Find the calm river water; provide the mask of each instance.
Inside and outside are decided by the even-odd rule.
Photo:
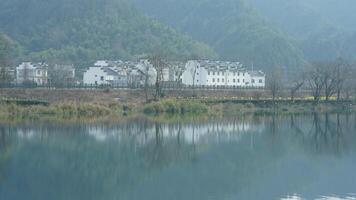
[[[214,200],[237,199],[245,200],[254,199],[356,199],[356,116],[351,114],[315,114],[313,115],[279,116],[248,116],[232,118],[185,122],[161,123],[140,119],[136,119],[120,123],[84,124],[28,123],[20,125],[0,124],[0,200],[181,200]]]

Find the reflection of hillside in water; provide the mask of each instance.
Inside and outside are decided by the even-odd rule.
[[[70,126],[61,126],[54,124],[47,124],[19,126],[14,127],[10,126],[2,126],[0,132],[3,138],[11,132],[11,137],[18,136],[18,139],[45,139],[49,137],[62,137],[67,138],[80,135],[82,137],[88,136],[99,142],[115,142],[122,143],[129,142],[138,146],[149,144],[156,142],[174,141],[178,143],[199,145],[217,143],[227,143],[238,142],[245,135],[250,138],[252,134],[258,134],[265,133],[264,137],[268,136],[267,140],[274,140],[280,137],[284,139],[288,138],[307,148],[304,149],[317,153],[333,151],[333,152],[353,146],[350,142],[354,140],[355,134],[349,134],[356,130],[356,116],[348,114],[344,115],[336,114],[312,114],[314,115],[266,116],[247,116],[231,119],[225,119],[212,121],[185,123],[160,123],[143,120],[137,120],[121,124],[101,125],[89,125],[81,124]],[[287,134],[280,134],[287,131]],[[253,137],[249,139],[253,141]]]
[[[265,199],[277,199],[290,194],[302,194],[301,197],[312,199],[328,193],[325,183],[332,181],[335,185],[333,194],[341,196],[349,193],[356,177],[352,174],[356,144],[356,115],[316,114],[315,115],[263,116],[250,116],[212,121],[184,123],[160,123],[140,120],[119,124],[105,124],[90,125],[80,124],[69,126],[64,126],[53,124],[31,124],[20,126],[0,126],[0,158],[4,166],[0,171],[0,197],[16,197],[10,199],[25,199],[25,195],[34,191],[42,195],[43,199],[59,199],[42,192],[44,190],[56,188],[59,193],[77,195],[78,199],[195,199]],[[24,187],[12,187],[28,180],[37,180],[34,184]],[[49,177],[55,181],[48,185]],[[6,187],[1,187],[1,183],[6,183]],[[1,179],[5,176],[9,179]]]

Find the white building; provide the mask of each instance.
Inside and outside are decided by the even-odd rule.
[[[48,65],[47,65],[43,63],[38,63],[34,64],[30,62],[24,62],[17,66],[16,69],[16,82],[19,84],[31,84],[44,85],[48,84]]]
[[[261,71],[248,71],[247,73],[251,82],[248,86],[255,88],[265,88],[265,84],[266,78],[265,74]]]
[[[157,73],[156,69],[153,66],[148,60],[140,60],[137,64],[135,69],[142,77],[142,81],[141,85],[144,85],[146,81],[146,77],[147,79],[148,85],[153,85],[156,83]]]
[[[94,66],[99,67],[109,67],[109,63],[110,61],[103,60],[99,60],[95,62],[94,65]]]
[[[244,69],[242,65],[238,62],[225,62],[219,61],[193,60],[187,62],[185,69],[182,75],[182,84],[189,86],[199,86],[214,87],[218,86],[225,87],[256,87],[260,88],[265,87],[265,74],[260,71],[248,71]]]
[[[86,71],[84,72],[83,77],[83,84],[86,85],[103,86],[101,85],[119,86],[126,87],[127,85],[127,76],[125,75],[120,74],[112,69],[108,67],[102,67],[94,66],[96,67],[91,67]]]

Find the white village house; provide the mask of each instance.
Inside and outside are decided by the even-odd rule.
[[[127,85],[127,76],[125,75],[120,74],[112,69],[108,67],[102,67],[94,66],[85,71],[83,75],[83,84],[86,85],[98,86],[103,85],[108,85],[118,87],[126,87]]]
[[[16,80],[17,84],[31,84],[44,85],[48,84],[48,65],[43,63],[36,63],[36,64],[29,62],[24,62],[17,66],[16,69]]]
[[[265,74],[261,71],[249,71],[244,68],[241,63],[237,62],[210,61],[205,60],[192,60],[187,62],[185,69],[182,75],[182,84],[189,86],[195,86],[214,87],[218,86],[225,87],[241,87],[264,88],[265,86]]]
[[[154,85],[155,83],[157,74],[156,71],[150,63],[146,60],[141,60],[137,62],[129,61],[120,61],[122,60],[114,61],[110,61],[100,60],[94,63],[94,67],[90,67],[89,69],[84,72],[83,81],[83,85],[105,85],[126,87],[128,86],[133,87],[144,86],[147,78],[147,85]]]
[[[261,71],[246,70],[241,63],[237,62],[198,60],[191,60],[186,63],[176,62],[169,62],[166,67],[162,69],[161,80],[164,85],[171,86],[177,86],[180,84],[187,86],[210,87],[228,87],[251,88],[265,88],[265,74]],[[84,72],[83,81],[84,85],[104,85],[128,87],[137,87],[144,86],[146,83],[151,86],[155,85],[157,75],[157,71],[148,60],[141,60],[137,62],[133,61],[112,61],[98,60],[94,65]]]

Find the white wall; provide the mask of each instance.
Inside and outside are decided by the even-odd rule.
[[[22,84],[26,81],[33,82],[37,84],[38,85],[43,85],[48,83],[48,72],[47,68],[40,66],[41,67],[37,67],[33,64],[29,62],[23,62],[25,63],[21,63],[17,68],[16,66],[16,81],[18,84]]]
[[[182,75],[182,82],[184,85],[191,86],[193,85],[194,73],[195,71],[195,86],[218,86],[241,87],[265,87],[265,75],[257,76],[252,76],[248,71],[242,70],[239,71],[219,70],[219,66],[214,67],[207,69],[201,66],[199,61],[187,61],[186,68]]]
[[[109,84],[108,80],[109,81],[114,79],[113,76],[108,76],[106,72],[104,72],[103,68],[99,67],[90,67],[83,75],[83,84],[88,85],[105,85]]]
[[[252,87],[264,88],[265,86],[265,76],[253,76],[250,78],[254,80],[254,84],[251,80],[252,83],[251,84]]]
[[[196,86],[203,86],[207,85],[207,75],[208,73],[206,69],[200,66],[200,63],[197,61],[188,61],[186,65],[186,70],[183,72],[182,77],[182,82],[184,85],[191,86],[195,85]]]
[[[150,85],[154,85],[156,81],[157,76],[157,72],[150,63],[146,60],[141,60],[137,65],[136,67],[138,71],[140,71],[144,73],[148,73],[149,78],[148,80],[148,84]]]

